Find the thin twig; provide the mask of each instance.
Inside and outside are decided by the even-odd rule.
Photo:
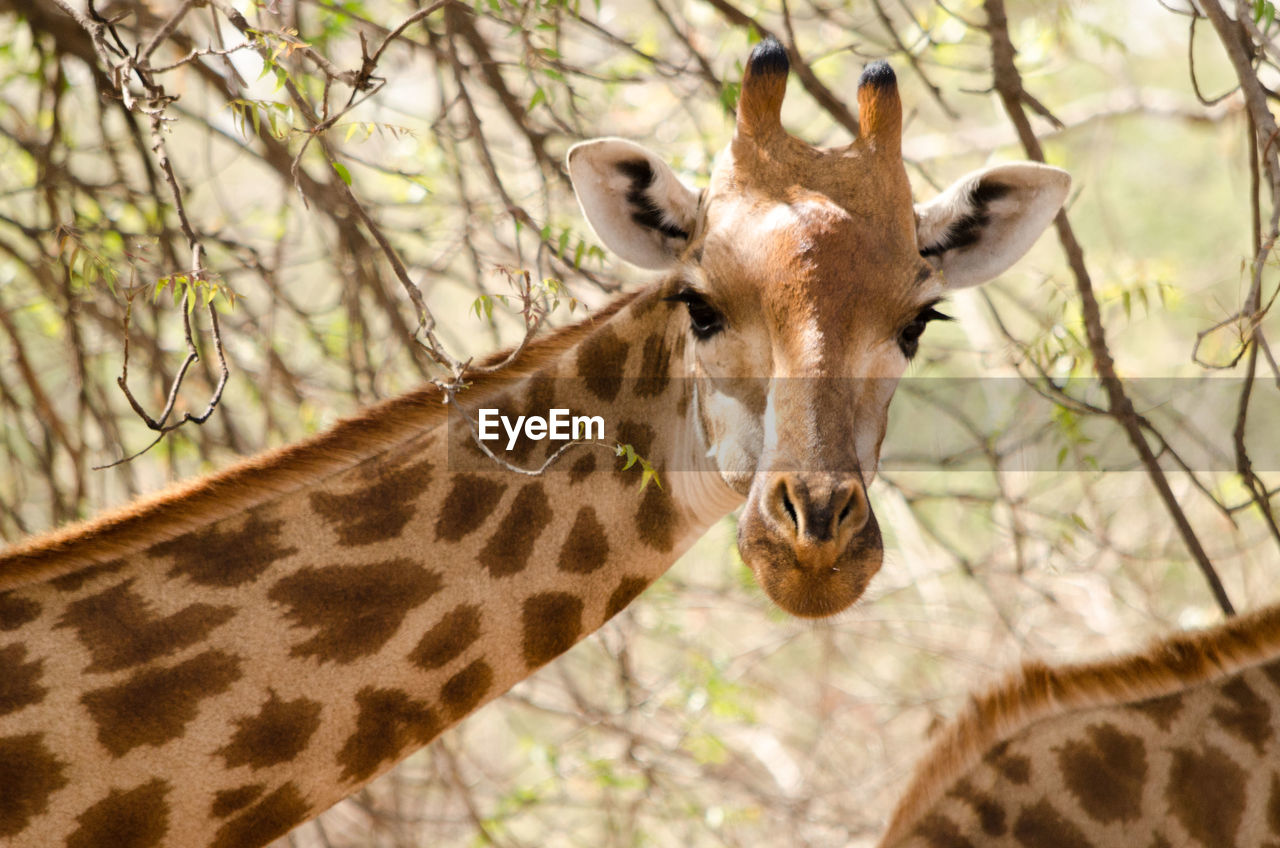
[[[1065,211],[1060,211],[1055,220],[1055,227],[1076,283],[1089,347],[1097,371],[1107,393],[1110,412],[1123,429],[1171,517],[1189,552],[1204,576],[1217,603],[1225,615],[1234,616],[1234,608],[1209,557],[1176,498],[1160,465],[1143,435],[1136,413],[1117,374],[1107,343],[1100,311],[1082,249],[1075,235]],[[983,0],[987,16],[987,30],[991,40],[992,65],[994,86],[1029,158],[1040,163],[1045,161],[1043,152],[1024,111],[1023,83],[1015,62],[1016,52],[1009,36],[1008,23],[1003,0]]]

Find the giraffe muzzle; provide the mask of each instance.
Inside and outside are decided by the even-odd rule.
[[[738,543],[741,555],[771,599],[785,611],[802,618],[820,618],[840,613],[861,597],[872,576],[879,570],[884,553],[878,524],[868,502],[864,484],[859,474],[766,472],[758,476],[750,492],[739,524]]]

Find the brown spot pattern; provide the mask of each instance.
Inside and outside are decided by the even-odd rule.
[[[522,652],[527,666],[531,669],[545,664],[571,647],[581,632],[584,605],[582,600],[571,594],[558,592],[548,592],[534,595],[525,600],[522,612],[523,634]]]
[[[311,508],[333,527],[341,546],[361,546],[399,537],[405,527],[415,514],[416,507],[414,502],[431,484],[433,465],[424,459],[418,463],[387,472],[371,486],[346,494],[335,494],[327,492],[312,493],[309,498]]]
[[[1226,731],[1252,746],[1257,754],[1261,756],[1272,734],[1270,707],[1249,685],[1243,678],[1236,677],[1218,689],[1232,704],[1215,706],[1211,712],[1212,718]]]
[[[359,710],[356,729],[338,754],[337,761],[342,768],[342,779],[349,781],[362,781],[371,776],[384,763],[395,760],[407,747],[427,744],[439,731],[440,725],[436,717],[426,703],[412,699],[404,691],[366,687],[356,695]]]
[[[408,658],[424,671],[441,668],[461,654],[479,637],[482,616],[479,606],[464,604],[449,612],[423,636]]]
[[[611,594],[607,604],[605,616],[607,621],[620,612],[645,590],[649,584],[649,580],[645,578],[628,576],[621,579],[618,585]]]
[[[495,577],[507,576],[518,573],[526,567],[538,538],[552,520],[553,514],[543,485],[539,482],[532,482],[523,486],[513,499],[508,511],[493,534],[479,553],[478,560]]]
[[[410,610],[424,603],[438,592],[442,583],[440,575],[405,558],[395,558],[386,561],[359,565],[335,565],[319,568],[304,568],[276,583],[268,593],[270,599],[290,607],[286,615],[298,626],[315,630],[314,636],[291,647],[291,656],[315,656],[322,662],[348,663],[376,652],[392,638]]]
[[[577,371],[588,391],[601,400],[611,403],[617,396],[620,389],[629,347],[607,324],[589,336],[580,346],[577,358]]]
[[[210,812],[215,817],[224,818],[244,808],[261,796],[265,788],[265,784],[250,784],[233,789],[218,791],[215,795]]]
[[[41,609],[40,604],[32,599],[21,597],[14,591],[0,593],[0,631],[12,631],[34,620],[40,615]]]
[[[56,758],[44,743],[42,734],[32,733],[16,736],[0,737],[0,804],[0,837],[15,835],[23,831],[30,821],[46,811],[51,797],[70,783],[65,776],[65,764]]]
[[[124,569],[124,562],[120,560],[113,560],[106,563],[92,565],[51,580],[50,584],[60,592],[72,592],[77,591],[90,581],[104,575],[114,574]]]
[[[915,834],[925,841],[928,848],[975,848],[974,844],[964,836],[955,822],[937,813],[932,813],[921,820],[916,826]]]
[[[1212,747],[1206,747],[1201,751],[1179,748],[1173,750],[1173,761],[1166,790],[1166,798],[1170,811],[1183,825],[1191,836],[1207,848],[1225,848],[1234,844],[1244,811],[1246,784],[1246,775],[1223,751]]]
[[[1021,755],[1008,753],[1010,745],[1008,741],[1003,741],[993,746],[984,756],[984,761],[988,763],[994,768],[1007,780],[1016,785],[1026,785],[1030,780],[1031,763],[1028,757]]]
[[[1156,722],[1162,731],[1168,732],[1183,709],[1182,695],[1176,692],[1169,695],[1153,698],[1135,704],[1131,707]]]
[[[216,650],[211,650],[169,668],[151,668],[140,670],[122,683],[85,693],[81,700],[98,726],[98,740],[117,758],[142,745],[159,746],[181,735],[186,725],[195,718],[201,701],[224,692],[242,676],[237,658]]]
[[[298,552],[296,547],[282,546],[277,542],[284,520],[266,520],[256,513],[251,511],[242,526],[234,530],[225,528],[221,522],[153,546],[147,552],[153,556],[170,557],[174,563],[168,574],[172,577],[185,576],[199,585],[218,588],[233,588],[255,580],[275,562]]]
[[[947,794],[968,804],[974,811],[985,834],[995,837],[1002,836],[1008,831],[1005,812],[994,797],[978,790],[968,781],[961,779]]]
[[[493,512],[506,489],[507,485],[481,475],[467,473],[454,475],[450,489],[444,500],[435,528],[436,541],[456,542],[478,529]]]
[[[169,807],[165,797],[172,789],[168,782],[157,778],[127,791],[114,789],[76,818],[79,826],[66,840],[66,848],[102,848],[107,845],[116,848],[149,848],[161,844],[168,830]]]
[[[190,605],[167,617],[154,616],[144,598],[131,588],[134,581],[130,579],[99,593],[71,603],[57,622],[58,627],[74,629],[79,639],[93,658],[86,672],[107,672],[119,670],[171,655],[181,649],[201,641],[215,628],[225,623],[235,615],[234,607],[199,603]]]
[[[575,460],[569,471],[569,480],[571,484],[576,484],[581,482],[587,478],[596,468],[597,462],[595,455],[588,449],[584,453]]]
[[[1093,848],[1092,844],[1077,827],[1065,818],[1046,800],[1026,808],[1021,811],[1014,825],[1013,834],[1016,840],[1026,848]]]
[[[43,660],[37,659],[27,662],[28,649],[22,644],[14,644],[0,649],[0,717],[17,711],[25,707],[39,703],[43,700],[48,690],[39,684],[43,671]]]
[[[589,574],[604,566],[608,560],[609,546],[606,529],[598,519],[595,509],[588,505],[580,508],[559,553],[557,567],[562,571],[579,574]]]
[[[1280,659],[1260,666],[1261,671],[1274,686],[1280,689]]]
[[[233,819],[228,821],[220,827],[210,848],[258,848],[285,834],[308,818],[312,811],[294,783],[285,784]]]
[[[228,767],[248,765],[255,770],[291,760],[302,751],[320,724],[321,703],[303,697],[290,701],[282,701],[273,690],[258,714],[235,719],[237,729],[228,744],[215,752],[224,758]]]
[[[1102,823],[1136,820],[1141,814],[1141,800],[1148,769],[1145,745],[1139,736],[1123,733],[1112,724],[1092,724],[1086,730],[1088,740],[1070,740],[1057,750],[1058,762],[1065,784],[1087,815]]]
[[[493,670],[485,660],[476,660],[449,679],[442,687],[440,697],[442,705],[450,719],[459,719],[475,709],[492,687],[493,679]]]
[[[645,490],[635,518],[637,531],[641,541],[648,546],[660,552],[667,553],[674,548],[676,531],[679,524],[679,516],[669,492],[651,483]]]
[[[660,334],[653,334],[646,339],[642,351],[642,360],[640,368],[640,377],[635,381],[634,394],[640,398],[650,398],[659,396],[665,391],[669,383],[671,351],[666,344],[664,336]]]

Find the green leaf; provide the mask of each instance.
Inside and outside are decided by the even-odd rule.
[[[348,169],[342,164],[336,161],[330,161],[333,168],[346,185],[350,186],[352,181],[351,175]]]
[[[652,467],[645,463],[642,474],[640,486],[640,490],[644,491],[650,481],[656,484],[660,490],[662,486],[657,473]]]
[[[491,297],[487,295],[479,295],[473,302],[472,309],[477,319],[492,319],[493,301]]]

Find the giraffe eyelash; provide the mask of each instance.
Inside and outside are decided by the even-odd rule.
[[[923,334],[928,323],[932,321],[951,321],[953,318],[935,309],[942,301],[934,301],[921,310],[912,321],[900,330],[898,337],[898,343],[901,351],[908,360],[912,360],[918,350],[919,340]]]
[[[686,286],[674,294],[663,299],[668,302],[677,302],[684,303],[689,314],[691,330],[698,340],[705,341],[725,329],[725,320],[723,314],[708,302],[704,295],[691,287]]]

